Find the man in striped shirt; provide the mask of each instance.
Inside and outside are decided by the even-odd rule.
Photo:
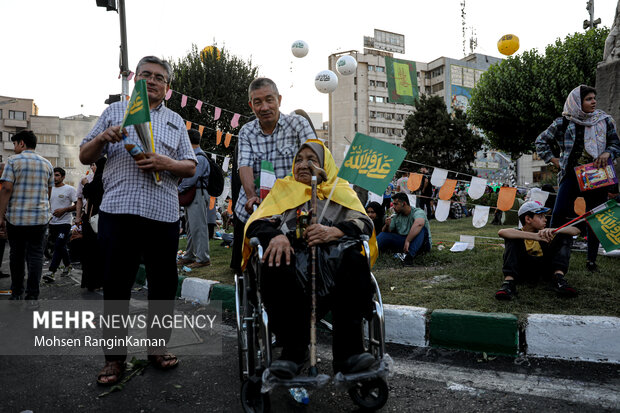
[[[2,186],[0,193],[0,231],[7,232],[10,248],[11,300],[21,300],[24,292],[25,264],[28,266],[28,278],[25,290],[27,300],[37,300],[39,295],[39,286],[43,263],[43,242],[50,215],[49,199],[54,182],[53,175],[53,168],[50,162],[35,152],[37,137],[32,131],[24,130],[12,136],[15,155],[9,158],[0,179]]]

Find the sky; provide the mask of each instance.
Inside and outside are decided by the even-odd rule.
[[[324,121],[328,120],[328,96],[315,90],[314,81],[315,74],[327,68],[329,54],[352,50],[363,51],[363,36],[372,36],[375,28],[405,35],[405,53],[395,57],[427,63],[442,56],[463,58],[461,0],[319,1],[308,2],[271,0],[261,2],[244,0],[223,1],[177,0],[126,0],[129,64],[133,72],[140,57],[154,55],[175,61],[186,55],[194,43],[200,48],[214,44],[259,67],[259,75],[272,78],[276,82],[283,97],[281,110],[287,113],[297,108],[323,113]],[[96,7],[96,0],[0,0],[0,52],[0,95],[34,99],[42,116],[99,115],[105,108],[104,100],[111,94],[121,93],[121,82],[118,78],[120,34],[118,13]],[[588,16],[585,0],[466,0],[466,23],[468,39],[473,27],[478,43],[477,52],[498,57],[497,42],[503,34],[516,34],[520,40],[520,52],[537,48],[543,53],[545,46],[582,29],[583,22]],[[618,0],[595,0],[595,18],[600,17],[604,26],[611,27]],[[290,46],[297,39],[309,43],[309,54],[303,58],[294,58]],[[235,112],[242,108],[224,108]]]

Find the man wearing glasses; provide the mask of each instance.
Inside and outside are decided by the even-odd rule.
[[[176,254],[178,243],[179,215],[177,184],[180,177],[190,177],[194,175],[197,161],[182,118],[164,106],[163,101],[171,81],[172,71],[169,63],[153,56],[148,56],[141,59],[137,66],[135,80],[146,79],[151,121],[156,153],[147,153],[145,159],[135,161],[121,142],[124,133],[136,142],[140,141],[134,128],[120,129],[128,101],[114,102],[103,113],[94,127],[81,144],[80,161],[87,165],[106,154],[107,162],[103,177],[104,194],[99,213],[98,233],[104,265],[104,309],[106,313],[126,312],[141,258],[144,262],[147,276],[149,305],[149,327],[153,318],[173,313],[177,284]],[[117,383],[124,372],[127,347],[120,345],[109,350],[105,348],[106,364],[98,376],[98,383],[105,385]],[[178,365],[178,359],[163,347],[148,347],[149,360],[158,368],[168,369]],[[147,338],[169,340],[171,329],[147,329]],[[104,329],[103,338],[125,337],[128,331]],[[156,185],[152,174],[155,170],[159,173],[163,185]],[[128,303],[119,309],[117,305],[119,301]]]

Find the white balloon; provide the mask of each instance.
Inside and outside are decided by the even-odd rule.
[[[353,75],[356,71],[357,63],[354,57],[350,55],[344,55],[337,60],[336,65],[337,70],[341,75],[346,76]]]
[[[292,52],[295,57],[300,58],[305,57],[308,53],[309,49],[308,45],[305,41],[301,40],[294,41],[291,47]]]
[[[338,84],[338,80],[337,75],[333,72],[329,70],[323,70],[316,75],[315,80],[315,86],[319,92],[324,93],[331,93],[337,88]]]

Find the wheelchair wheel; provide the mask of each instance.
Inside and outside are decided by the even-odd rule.
[[[242,383],[240,393],[241,402],[244,412],[249,413],[259,413],[268,412],[270,409],[270,399],[268,393],[261,393],[261,381],[255,382],[251,380],[244,380]]]
[[[245,380],[254,373],[254,349],[253,344],[254,340],[253,333],[253,321],[249,320],[252,315],[252,309],[249,305],[247,288],[244,276],[237,278],[237,289],[239,304],[239,313],[240,321],[237,329],[238,341],[238,355],[240,380]]]
[[[368,411],[374,411],[382,408],[388,400],[388,389],[386,381],[377,377],[376,379],[364,382],[356,383],[356,385],[349,389],[348,392],[353,402],[362,409]]]

